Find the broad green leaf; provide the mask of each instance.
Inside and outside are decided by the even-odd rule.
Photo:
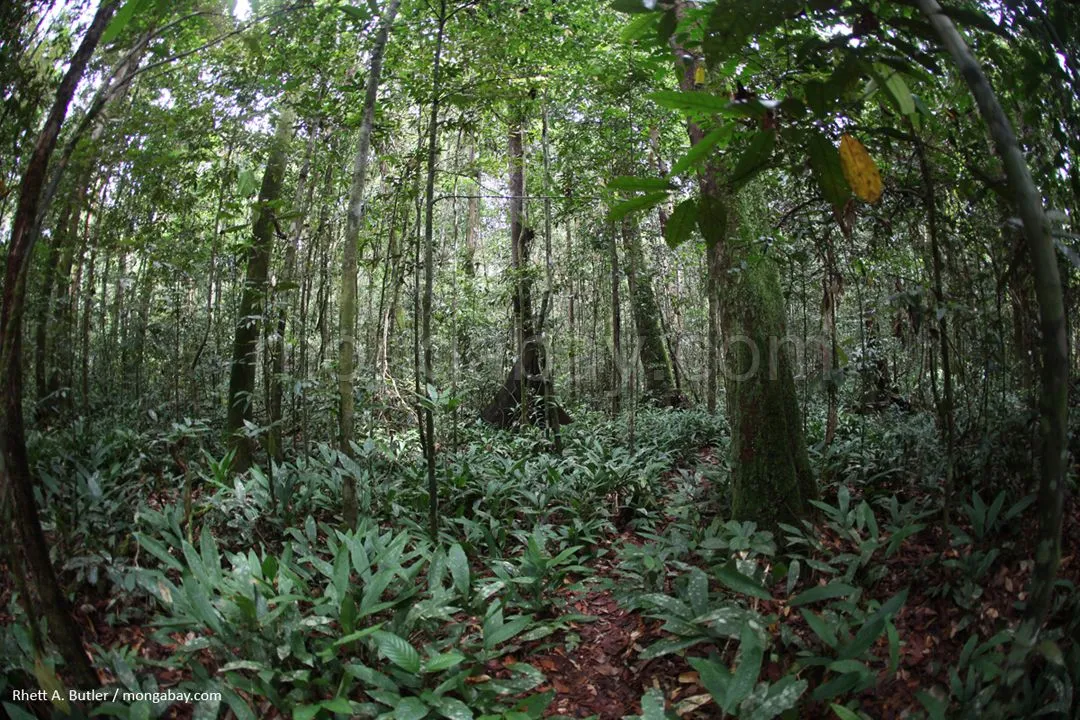
[[[484,643],[485,649],[491,649],[511,639],[525,630],[532,621],[532,616],[518,616],[507,621],[499,627],[495,628],[489,633],[485,631],[484,636]]]
[[[641,703],[643,720],[665,720],[665,700],[663,691],[656,688],[651,688],[642,696]]]
[[[101,36],[99,43],[104,46],[114,41],[123,31],[129,24],[136,14],[143,12],[150,4],[150,0],[127,0],[121,8],[117,11]]]
[[[653,192],[621,202],[611,207],[607,216],[610,221],[617,221],[629,214],[635,212],[649,209],[666,200],[668,196],[668,192]]]
[[[672,178],[680,175],[701,162],[714,147],[725,147],[730,141],[735,127],[731,124],[726,124],[705,134],[700,141],[691,147],[689,151],[675,162],[668,173],[668,177]]]
[[[840,659],[854,658],[861,655],[871,647],[884,630],[886,620],[896,613],[906,600],[909,589],[905,589],[888,600],[864,623],[851,642],[842,648],[839,654]]]
[[[764,653],[764,649],[756,632],[748,623],[743,626],[740,638],[740,652],[739,663],[732,677],[723,708],[727,712],[731,712],[754,690],[760,671]]]
[[[313,720],[318,714],[321,709],[321,705],[317,704],[315,705],[304,705],[294,706],[292,716],[294,720]]]
[[[799,609],[802,615],[813,632],[829,647],[835,649],[838,643],[838,640],[835,629],[830,623],[811,611],[806,609]]]
[[[467,556],[460,544],[454,543],[450,548],[447,554],[447,563],[449,567],[455,588],[462,596],[467,596],[470,588],[470,570]]]
[[[330,712],[338,714],[350,715],[354,714],[351,702],[347,698],[341,697],[337,697],[321,703],[322,708]]]
[[[833,208],[838,210],[842,209],[850,197],[850,189],[844,176],[838,151],[828,139],[819,132],[813,131],[808,134],[806,141],[811,168],[825,199]]]
[[[764,130],[756,133],[740,157],[728,181],[734,187],[739,187],[751,179],[765,167],[773,152],[775,145],[776,133],[772,130]]]
[[[671,185],[669,181],[663,178],[624,176],[619,176],[607,182],[605,186],[609,189],[627,191],[640,191],[645,192],[669,190]]]
[[[340,10],[352,19],[361,24],[367,23],[371,18],[371,12],[367,7],[348,5],[339,6]]]
[[[737,111],[733,108],[730,100],[725,97],[705,92],[691,91],[659,91],[650,93],[647,97],[662,107],[669,109],[695,113],[730,115],[738,115]]]
[[[677,205],[672,213],[668,218],[664,231],[665,240],[669,247],[673,250],[690,238],[697,221],[697,205],[693,199],[687,199]]]
[[[459,664],[465,660],[465,656],[457,652],[440,653],[429,658],[423,663],[423,672],[437,672],[445,670],[455,666]]]
[[[793,675],[786,675],[768,688],[764,699],[750,707],[748,702],[744,702],[740,714],[741,720],[770,720],[795,707],[799,699],[809,686],[805,680],[799,680]]]
[[[790,603],[792,607],[843,597],[847,597],[857,592],[857,588],[841,582],[832,582],[823,586],[816,586],[805,591],[796,596]]]
[[[726,207],[721,200],[703,194],[697,201],[697,223],[699,231],[705,240],[707,246],[711,247],[725,239],[727,232],[727,224],[728,216]]]
[[[179,571],[183,571],[183,565],[176,558],[172,556],[164,545],[157,540],[142,533],[135,533],[135,537],[140,545],[170,568]]]
[[[900,73],[894,69],[883,65],[877,65],[875,69],[875,78],[888,97],[891,103],[902,115],[907,116],[914,114],[916,109],[914,99],[907,84]]]
[[[840,720],[861,720],[860,716],[856,713],[841,705],[840,705],[834,703],[829,706]]]
[[[393,717],[397,720],[421,720],[428,715],[429,709],[427,705],[417,697],[409,696],[401,699],[394,708]]]
[[[732,676],[728,668],[713,658],[687,658],[688,663],[698,672],[702,684],[712,696],[718,706],[723,707],[726,703],[728,691]]]
[[[421,657],[417,650],[406,640],[392,633],[384,631],[374,633],[375,640],[382,655],[392,663],[407,672],[418,674],[421,669]]]
[[[730,589],[738,593],[765,600],[772,600],[771,594],[755,580],[743,574],[737,570],[734,559],[719,569],[717,576],[721,583]]]
[[[437,712],[450,720],[473,720],[473,711],[459,699],[448,697],[441,697],[433,701]]]

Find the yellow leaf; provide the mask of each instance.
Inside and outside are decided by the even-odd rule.
[[[704,65],[699,64],[695,68],[694,83],[699,86],[704,84],[706,80],[706,71]]]
[[[878,168],[861,142],[849,135],[845,134],[841,138],[839,151],[843,173],[854,193],[860,198],[871,204],[876,202],[880,199],[883,189],[883,184]]]
[[[48,696],[55,706],[65,715],[70,714],[70,706],[67,699],[67,692],[62,683],[51,667],[45,664],[42,656],[39,652],[35,653],[34,674],[41,689],[46,691]]]

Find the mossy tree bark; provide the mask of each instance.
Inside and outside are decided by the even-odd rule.
[[[639,356],[643,372],[646,396],[649,401],[661,406],[675,406],[680,400],[676,385],[672,361],[665,344],[659,308],[654,291],[651,274],[645,260],[640,231],[635,223],[627,221],[622,224],[622,236],[625,259],[625,270],[629,283],[631,308],[637,334]]]
[[[778,273],[770,258],[754,251],[750,233],[743,229],[737,199],[724,184],[720,164],[711,158],[699,175],[698,224],[709,249],[708,272],[719,293],[718,304],[724,348],[724,370],[733,470],[732,516],[739,521],[754,521],[763,529],[775,529],[777,523],[795,521],[811,512],[807,501],[818,498],[816,482],[810,468],[795,389],[792,359],[786,338],[786,314]],[[695,56],[677,44],[673,48],[679,70],[681,90],[694,91]],[[704,139],[704,131],[695,123],[687,122],[687,130],[692,146]],[[676,3],[676,13],[683,14],[684,2]]]
[[[285,108],[280,114],[258,197],[252,243],[248,251],[246,271],[235,332],[228,396],[227,430],[229,447],[235,451],[232,467],[235,472],[244,472],[252,465],[252,441],[243,431],[246,423],[252,419],[252,399],[255,387],[259,331],[264,312],[270,256],[274,238],[276,206],[280,198],[294,116],[291,109]]]
[[[791,354],[786,329],[786,314],[777,269],[769,257],[752,253],[748,242],[730,232],[725,241],[726,267],[740,269],[728,273],[720,289],[720,305],[725,347],[724,362],[727,408],[731,429],[731,449],[733,469],[732,511],[734,519],[754,521],[764,529],[774,529],[778,522],[794,522],[810,512],[808,501],[818,497],[816,484],[809,462],[797,399]]]

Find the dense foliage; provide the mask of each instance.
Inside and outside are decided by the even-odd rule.
[[[542,718],[1074,717],[1080,676],[1075,443],[1069,413],[1080,230],[1076,227],[1080,12],[1064,0],[759,1],[697,0],[368,0],[25,0],[0,7],[0,225],[5,270],[0,345],[0,544],[0,715],[11,717]]]

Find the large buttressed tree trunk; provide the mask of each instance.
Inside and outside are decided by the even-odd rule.
[[[637,335],[639,356],[643,371],[646,396],[652,402],[661,406],[675,406],[680,404],[681,398],[676,386],[673,365],[665,343],[659,308],[653,287],[651,274],[645,260],[639,228],[627,217],[622,224],[622,238],[626,259],[625,270],[630,291],[631,307]]]
[[[235,452],[232,467],[237,472],[247,471],[252,461],[252,441],[243,432],[246,421],[251,421],[257,362],[259,331],[266,297],[267,279],[276,221],[275,205],[280,198],[294,116],[292,110],[287,108],[281,112],[262,181],[254,223],[252,244],[248,252],[246,273],[236,325],[228,397],[227,429],[229,445]]]
[[[777,523],[793,521],[811,512],[807,501],[818,498],[816,483],[809,464],[795,388],[793,366],[785,340],[786,313],[777,271],[771,260],[753,252],[748,233],[741,232],[737,198],[724,187],[719,165],[710,159],[699,176],[699,226],[709,249],[708,271],[718,290],[724,352],[723,364],[733,463],[733,519],[756,522],[763,529],[774,529]],[[682,47],[674,46],[676,61],[681,71],[680,86],[685,91],[695,90],[695,57]],[[701,142],[705,133],[696,123],[686,123],[691,145]]]
[[[520,111],[511,123],[508,137],[512,291],[512,302],[515,344],[519,353],[509,375],[497,392],[492,402],[481,411],[481,419],[497,427],[508,428],[521,423],[546,423],[547,414],[544,401],[556,403],[553,382],[547,373],[546,350],[542,336],[544,318],[534,318],[532,307],[531,281],[528,275],[529,253],[535,232],[524,224],[524,183],[525,171],[524,148],[524,115]],[[552,411],[557,414],[559,424],[567,424],[573,421],[558,404]]]
[[[66,597],[57,580],[39,518],[25,441],[22,401],[22,330],[27,272],[35,237],[34,228],[50,161],[71,100],[91,58],[115,10],[117,3],[106,0],[98,8],[58,87],[54,101],[39,135],[23,175],[7,253],[0,318],[0,377],[2,396],[0,415],[0,505],[13,515],[27,567],[32,573],[40,611],[47,621],[49,632],[65,663],[65,669],[75,686],[86,688],[98,686],[99,680],[83,648],[80,628],[74,620]]]

